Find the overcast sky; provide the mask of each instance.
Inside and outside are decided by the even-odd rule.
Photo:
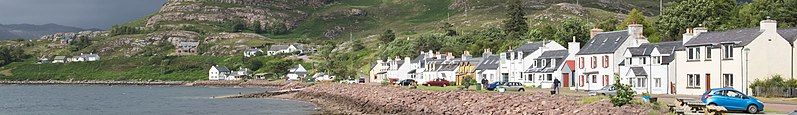
[[[0,24],[20,24],[24,23],[33,24],[42,24],[53,23],[63,25],[85,28],[91,28],[106,29],[114,25],[123,23],[143,17],[158,10],[166,0],[0,0]]]

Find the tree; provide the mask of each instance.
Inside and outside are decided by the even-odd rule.
[[[437,51],[441,49],[443,45],[442,40],[443,40],[442,37],[434,35],[422,35],[422,36],[418,38],[416,42],[416,46],[419,51],[425,51],[430,50]]]
[[[385,31],[379,38],[379,40],[383,42],[384,43],[389,43],[395,40],[396,36],[394,32],[392,32],[394,31],[389,29]]]
[[[235,32],[244,32],[242,31],[246,30],[246,26],[244,22],[245,21],[239,20],[235,20],[231,22],[232,24],[232,30],[230,31]]]
[[[678,2],[666,8],[655,25],[656,28],[661,35],[664,41],[672,41],[677,40],[681,37],[679,35],[684,32],[686,28],[695,27],[702,25],[712,30],[719,30],[730,29],[728,28],[722,28],[723,22],[732,22],[732,12],[736,8],[736,4],[734,0],[687,0]]]
[[[792,27],[797,26],[797,0],[755,0],[751,3],[740,7],[738,12],[737,17],[738,26],[730,26],[733,27],[753,27],[758,26],[760,20],[766,19],[768,17],[773,20],[777,20],[780,27]]]
[[[136,28],[127,26],[115,26],[111,29],[110,33],[112,36],[121,35],[138,34],[141,32]]]
[[[528,23],[526,22],[527,18],[524,17],[525,15],[524,11],[522,7],[522,2],[519,0],[510,0],[508,4],[507,9],[509,12],[505,15],[507,15],[508,19],[504,21],[504,30],[507,34],[511,36],[518,37],[524,35],[527,31],[528,33]]]
[[[616,95],[609,97],[612,99],[610,100],[613,105],[618,107],[621,106],[632,103],[633,98],[635,94],[635,93],[631,88],[629,85],[620,83],[620,77],[616,75],[615,75],[614,79],[615,81],[613,85],[614,88],[616,89],[617,93]]]
[[[253,21],[252,27],[251,27],[254,32],[258,34],[260,34],[264,33],[264,29],[263,31],[261,23],[260,21],[255,21],[254,23]]]
[[[646,21],[645,17],[641,11],[636,9],[632,9],[627,16],[620,24],[616,25],[617,30],[622,30],[626,29],[628,25],[633,24],[643,24],[643,26],[648,26],[650,25],[645,25],[647,21]]]
[[[446,22],[442,24],[441,29],[444,31],[446,36],[457,36],[458,34],[456,30],[454,30],[454,26],[450,23]]]

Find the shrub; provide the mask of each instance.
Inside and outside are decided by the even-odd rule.
[[[615,88],[617,92],[617,94],[611,97],[611,103],[615,106],[621,106],[632,103],[635,93],[631,88],[629,85],[620,83],[619,78],[620,80],[619,76],[615,75],[615,82],[613,85]]]

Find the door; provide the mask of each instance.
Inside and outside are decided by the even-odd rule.
[[[706,81],[705,79],[706,83],[705,81],[706,91],[710,91],[711,89],[710,82],[711,84],[710,80],[711,76],[710,78],[711,75],[710,74],[706,74]]]
[[[560,83],[564,85],[561,87],[569,87],[570,85],[570,77],[569,73],[563,73],[563,77],[562,75],[563,81]]]

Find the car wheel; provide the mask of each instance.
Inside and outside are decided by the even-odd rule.
[[[525,91],[525,90],[521,88],[522,89],[517,90],[521,92]]]
[[[709,103],[708,106],[718,106],[714,103]]]
[[[750,114],[754,114],[758,113],[758,109],[757,106],[751,104],[751,106],[750,104],[747,108],[747,112],[752,113]]]
[[[600,93],[601,96],[606,96],[606,94],[604,93]]]

